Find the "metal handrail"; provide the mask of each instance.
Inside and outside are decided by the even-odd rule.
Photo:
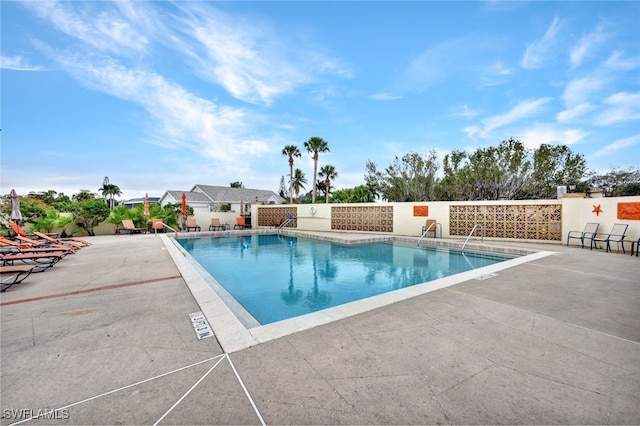
[[[475,224],[470,233],[467,237],[461,249],[461,253],[463,251],[466,245],[478,226],[479,226],[483,229],[481,224]],[[484,234],[484,232],[481,236],[481,242],[483,242]]]
[[[278,228],[278,232],[279,232],[288,224],[292,222],[293,222],[294,218],[292,217],[288,217],[284,222],[280,224]]]
[[[178,236],[178,231],[163,222],[157,222],[156,225],[160,224],[165,228],[167,228],[173,231],[174,231],[176,239]],[[155,236],[157,236],[157,232],[158,228],[155,226],[154,225]]]
[[[438,222],[433,222],[424,232],[420,238],[419,239],[417,243],[418,247],[420,243],[420,242],[426,235],[431,229],[433,226],[434,228],[434,233],[435,231],[435,227],[437,223]]]

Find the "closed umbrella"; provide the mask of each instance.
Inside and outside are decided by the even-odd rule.
[[[150,209],[148,193],[146,193],[145,196],[144,200],[144,204],[143,215],[145,220],[144,224],[146,229],[148,226],[148,220],[150,216]]]
[[[23,218],[20,209],[20,201],[16,192],[13,188],[10,193],[11,201],[11,214],[10,219],[14,221],[19,225]]]
[[[182,224],[183,230],[186,226],[187,205],[186,203],[186,194],[184,193],[183,192],[182,197],[181,211],[182,219]]]
[[[149,198],[148,193],[145,194],[144,205],[144,209],[143,216],[146,218],[144,219],[148,219],[150,215],[150,211]]]
[[[244,203],[242,199],[240,202],[240,215],[243,216],[244,216]]]

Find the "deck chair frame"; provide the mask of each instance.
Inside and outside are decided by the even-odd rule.
[[[590,222],[585,224],[583,231],[569,231],[567,235],[567,245],[568,247],[571,239],[579,239],[581,242],[581,248],[584,248],[585,244],[585,240],[590,240],[590,247],[593,239],[596,235],[599,227],[599,223]]]
[[[186,220],[186,226],[187,232],[191,232],[189,231],[192,229],[195,231],[201,231],[201,227],[197,224],[195,218],[190,218]]]
[[[0,266],[0,284],[3,286],[0,292],[4,292],[9,289],[12,285],[18,284],[25,280],[33,271],[36,267],[33,265],[18,265],[16,266]]]
[[[115,232],[119,234],[122,229],[130,235],[136,233],[146,233],[148,229],[144,228],[136,227],[132,220],[130,219],[126,219],[121,221],[123,228],[120,228]]]
[[[218,218],[211,218],[211,223],[209,227],[209,231],[224,230],[226,230],[226,226],[220,223],[220,219]]]
[[[605,251],[607,252],[611,251],[611,242],[615,242],[617,247],[617,252],[619,252],[621,245],[623,253],[625,253],[624,243],[624,239],[628,228],[628,224],[616,223],[608,234],[596,234],[591,241],[591,250],[595,246],[597,250],[597,243],[600,242],[605,243]]]

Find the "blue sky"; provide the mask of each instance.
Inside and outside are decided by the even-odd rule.
[[[338,171],[335,188],[352,187],[364,183],[365,163],[370,159],[382,170],[398,155],[435,149],[442,156],[454,149],[475,150],[514,137],[533,149],[542,143],[563,144],[584,155],[591,170],[605,171],[615,167],[640,167],[640,2],[337,2],[210,2],[2,1],[1,188],[4,195],[14,187],[20,194],[51,189],[71,195],[84,188],[96,193],[106,175],[123,190],[122,199],[191,188],[195,184],[226,185],[240,180],[245,187],[278,190],[281,177],[289,173],[288,160],[280,153],[285,145],[296,144],[304,154],[293,166],[303,170],[312,186],[313,162],[302,143],[315,135],[328,141],[331,152],[320,155],[319,165],[332,164]]]

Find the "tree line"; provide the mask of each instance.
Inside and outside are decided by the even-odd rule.
[[[440,165],[435,149],[424,155],[413,152],[400,157],[396,156],[391,164],[383,170],[379,170],[375,163],[367,160],[366,167],[365,184],[376,198],[387,201],[405,202],[416,201],[450,201],[544,199],[557,198],[557,186],[575,185],[575,191],[588,193],[592,187],[602,188],[610,196],[640,195],[640,169],[615,170],[602,174],[587,170],[585,158],[582,154],[574,153],[565,145],[542,145],[535,149],[527,149],[522,142],[511,138],[494,147],[479,148],[470,154],[459,149],[445,155]]]

